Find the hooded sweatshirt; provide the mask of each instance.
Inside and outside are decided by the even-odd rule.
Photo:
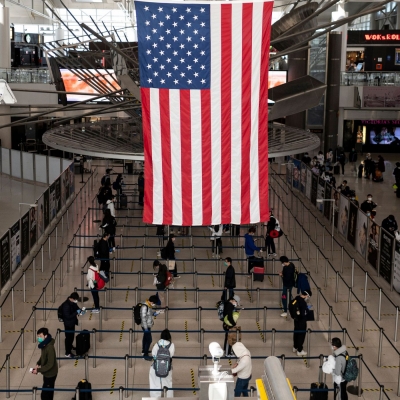
[[[346,361],[345,357],[347,354],[347,349],[345,345],[342,345],[341,347],[335,350],[333,354],[334,354],[336,361],[336,363],[334,371],[333,370],[334,375],[342,377],[345,370],[346,365]],[[341,381],[344,381],[343,377]]]
[[[247,348],[240,342],[236,342],[232,347],[235,354],[238,358],[238,365],[232,369],[232,373],[237,373],[238,378],[247,379],[251,377],[252,373],[252,369],[251,354]]]
[[[106,205],[107,203],[107,207],[110,211],[112,216],[115,217],[115,208],[113,200],[107,200]]]
[[[54,345],[55,341],[49,333],[41,344],[39,344],[38,347],[41,351],[41,355],[39,360],[36,362],[39,367],[38,372],[42,373],[43,377],[50,378],[56,376],[58,372],[58,368],[55,350]]]

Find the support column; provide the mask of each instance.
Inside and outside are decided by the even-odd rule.
[[[302,50],[289,55],[288,56],[288,82],[289,82],[307,75],[308,69],[308,50]],[[298,113],[286,117],[286,124],[289,126],[305,129],[306,125],[306,111]]]
[[[10,33],[9,12],[9,8],[1,5],[3,4],[0,0],[0,69],[11,68],[11,52]],[[11,148],[11,127],[0,129],[0,138],[2,147]],[[11,122],[11,116],[0,116],[0,125],[7,124]],[[0,114],[6,113],[10,112],[10,105],[0,105]]]
[[[327,73],[326,107],[324,148],[325,152],[330,148],[335,149],[338,144],[338,132],[339,110],[340,78],[341,55],[342,39],[342,32],[330,32],[328,36],[328,50]]]

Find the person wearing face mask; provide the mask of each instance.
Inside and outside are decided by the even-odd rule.
[[[308,311],[307,300],[311,295],[311,291],[307,291],[303,290],[293,301],[297,309],[296,316],[294,319],[293,349],[293,351],[299,356],[304,356],[308,354],[303,350],[303,346],[306,335],[307,325],[307,315]]]
[[[310,158],[308,153],[307,152],[303,154],[305,155],[303,156],[301,161],[308,166],[310,164],[311,160],[311,158]]]
[[[367,195],[367,200],[364,201],[361,205],[361,210],[369,216],[370,216],[372,212],[377,206],[377,204],[372,201],[372,195],[370,194]]]
[[[115,217],[115,203],[116,199],[114,195],[112,195],[111,199],[110,199],[106,201],[107,209],[109,209],[112,216],[113,217]]]
[[[158,300],[157,296],[153,295],[144,303],[143,303],[140,309],[141,323],[141,327],[144,333],[142,341],[142,354],[145,360],[151,361],[154,359],[149,355],[150,347],[152,340],[151,329],[154,323],[153,317],[158,315],[158,313],[153,311],[153,307],[154,309]]]
[[[382,228],[386,230],[388,232],[394,235],[395,231],[397,231],[398,227],[398,225],[393,215],[390,215],[382,221]]]
[[[224,316],[223,328],[225,332],[224,349],[226,357],[232,356],[232,347],[229,345],[228,340],[229,330],[236,326],[237,321],[239,313],[236,312],[236,308],[240,306],[240,297],[237,295],[235,295],[227,301],[225,301],[224,305],[223,318]]]
[[[77,304],[79,299],[79,296],[77,292],[73,292],[69,297],[63,304],[62,311],[63,309],[63,316],[64,330],[73,332],[65,332],[65,357],[72,358],[76,356],[72,352],[73,348],[73,343],[75,335],[75,326],[78,325],[78,316],[81,312],[81,310]]]
[[[346,356],[348,355],[346,346],[342,344],[340,338],[334,337],[336,338],[332,338],[332,348],[336,363],[335,364],[335,368],[333,371],[333,376],[340,377],[339,380],[341,381],[340,385],[336,383],[336,378],[334,384],[335,392],[334,399],[338,398],[337,397],[337,390],[340,394],[340,400],[348,400],[347,389],[346,391],[347,381],[343,380],[343,375],[345,371],[346,365]]]
[[[224,266],[227,267],[225,274],[225,280],[223,293],[221,299],[221,300],[225,301],[227,299],[227,293],[229,289],[229,294],[228,292],[229,297],[228,298],[233,298],[234,294],[234,289],[236,286],[235,274],[235,270],[233,266],[232,265],[232,260],[230,257],[226,257],[224,262]]]
[[[351,191],[350,192],[350,196],[349,194],[350,201],[356,205],[358,208],[359,204],[359,203],[357,199],[356,198],[356,194],[354,190],[353,190]]]
[[[57,376],[58,372],[58,368],[56,354],[54,346],[55,341],[49,333],[48,328],[40,328],[37,332],[37,337],[38,347],[41,351],[41,355],[36,365],[32,370],[32,374],[36,375],[40,372],[43,376],[43,388],[47,389],[51,389],[55,387],[55,383]],[[54,391],[45,391],[41,390],[41,400],[53,400],[54,396]]]
[[[250,276],[250,271],[253,267],[252,262],[255,258],[254,253],[256,251],[262,252],[261,248],[256,246],[255,243],[254,236],[256,231],[256,227],[250,227],[248,231],[249,232],[244,235],[245,243],[245,251],[246,257],[248,260],[248,272]]]
[[[295,267],[293,263],[289,262],[289,259],[285,256],[280,256],[280,260],[282,264],[282,270],[279,274],[282,278],[283,287],[282,288],[282,300],[283,312],[280,317],[287,317],[287,301],[288,303],[287,295],[287,291],[289,291],[289,298],[290,296],[289,302],[292,298],[292,290],[295,285]]]

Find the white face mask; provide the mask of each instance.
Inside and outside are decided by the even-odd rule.
[[[334,352],[335,348],[334,345],[333,347],[332,345],[331,347]]]
[[[78,300],[74,300],[74,303],[78,303]]]
[[[368,201],[372,201],[372,197],[368,197],[367,199]]]

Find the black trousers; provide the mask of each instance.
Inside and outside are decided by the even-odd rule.
[[[338,386],[335,382],[334,384],[334,388],[335,390],[334,395],[334,399],[336,400],[337,396],[337,392],[339,391],[340,394],[339,400],[348,400],[347,387],[347,383],[349,383],[345,381],[340,383],[340,389],[338,390]]]
[[[101,260],[100,269],[104,271],[107,277],[109,276],[110,266],[110,261],[108,260]]]
[[[65,332],[65,354],[69,354],[72,352],[72,348],[75,335],[75,332]],[[75,324],[64,324],[64,329],[67,330],[71,331],[75,331]]]
[[[47,388],[48,389],[53,388],[55,387],[55,383],[57,376],[56,374],[56,376],[48,378],[47,378],[43,376],[43,388]],[[53,400],[54,396],[54,391],[42,391],[41,394],[41,400]]]
[[[109,247],[111,248],[115,247],[115,235],[110,235],[110,236],[108,240]]]
[[[293,347],[299,352],[303,351],[303,346],[306,335],[306,332],[302,332],[300,333],[294,332],[293,337]],[[307,321],[303,320],[294,320],[294,331],[306,331],[307,329]]]
[[[271,254],[276,253],[276,250],[274,240],[272,237],[268,236],[266,236],[265,245],[267,253],[267,254]]]

